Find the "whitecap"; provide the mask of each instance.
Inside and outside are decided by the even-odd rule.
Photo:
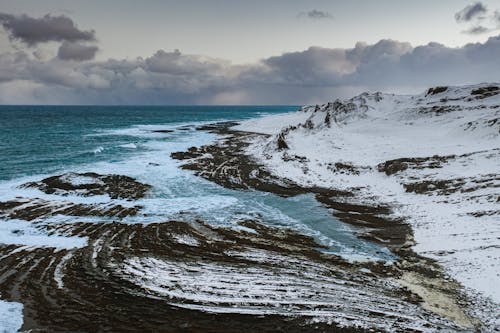
[[[105,148],[101,146],[98,147],[92,151],[94,152],[92,153],[97,154],[103,152]]]
[[[137,145],[134,143],[126,143],[128,144],[124,144],[120,145],[120,147],[130,149],[137,149]]]

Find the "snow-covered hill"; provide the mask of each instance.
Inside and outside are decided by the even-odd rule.
[[[470,295],[500,304],[500,200],[500,84],[480,84],[460,87],[434,87],[419,95],[406,96],[378,93],[364,93],[348,100],[338,100],[322,105],[304,106],[298,112],[247,121],[238,126],[239,130],[271,134],[269,138],[261,137],[253,142],[246,151],[277,176],[290,179],[304,186],[318,186],[351,191],[358,202],[391,205],[394,217],[403,217],[413,228],[415,240],[414,249],[417,253],[438,260],[452,277],[462,283]]]

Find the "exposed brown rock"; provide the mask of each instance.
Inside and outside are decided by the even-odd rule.
[[[358,319],[375,326],[388,319],[395,331],[406,331],[415,325],[415,318],[430,328],[456,330],[458,326],[418,307],[420,297],[406,289],[386,282],[386,276],[396,277],[402,275],[400,268],[374,263],[352,265],[335,256],[323,254],[314,248],[318,245],[311,239],[285,229],[270,228],[249,220],[242,224],[252,232],[215,227],[199,222],[188,223],[172,221],[145,225],[112,223],[102,224],[79,223],[48,225],[49,232],[88,237],[88,246],[79,249],[67,250],[48,248],[24,248],[14,245],[0,246],[0,290],[3,299],[24,303],[23,331],[44,332],[231,332],[242,330],[248,332],[366,332],[371,330],[357,328],[354,320]],[[219,291],[217,284],[211,285],[210,280],[203,283],[201,293],[209,293],[209,298],[200,304],[189,298],[182,298],[182,290],[173,290],[172,296],[160,294],[144,285],[131,282],[123,268],[129,259],[150,258],[167,264],[177,270],[168,273],[190,275],[183,267],[188,264],[193,274],[200,274],[198,266],[209,268],[214,265],[226,280],[236,273],[257,270],[264,282],[274,278],[284,278],[282,284],[260,286],[265,290],[275,288],[268,291],[271,301],[280,300],[273,308],[282,307],[285,314],[289,311],[317,309],[316,299],[322,301],[327,293],[329,302],[318,307],[353,323],[352,327],[338,326],[333,322],[311,322],[308,317],[273,314],[254,315],[237,313],[238,307],[249,308],[270,307],[265,298],[246,298],[245,292],[234,299],[223,297],[224,303],[217,302]],[[194,304],[227,308],[221,313],[213,313],[182,308]],[[295,288],[308,293],[309,297],[297,300],[288,296],[287,291]],[[238,294],[240,280],[234,280],[235,289],[224,291]],[[197,241],[194,245],[182,243],[182,236]],[[288,286],[285,278],[293,278],[294,285]]]
[[[471,95],[473,95],[478,99],[482,99],[490,97],[496,95],[500,93],[500,88],[497,86],[485,86],[487,87],[483,87],[475,89],[471,91]]]
[[[99,217],[112,217],[123,218],[136,215],[143,206],[125,207],[119,204],[102,205],[96,204],[76,204],[72,202],[64,201],[50,201],[39,199],[18,198],[7,202],[0,202],[0,217],[12,219],[20,219],[30,221],[41,218],[57,215],[62,215],[78,217],[92,216]]]
[[[430,157],[401,158],[386,161],[382,163],[378,164],[378,171],[386,173],[387,176],[409,169],[426,169],[441,168],[443,163],[447,161],[456,157],[456,155],[452,155],[442,156],[435,155]]]
[[[141,183],[130,177],[121,175],[102,175],[95,173],[67,173],[62,175],[49,177],[37,182],[33,182],[22,185],[22,187],[31,188],[36,188],[48,194],[54,194],[62,195],[75,194],[85,196],[102,195],[106,194],[115,199],[119,198],[124,199],[138,199],[144,196],[151,186],[146,184]],[[79,178],[85,178],[86,182],[82,183],[77,182]]]
[[[442,93],[446,91],[447,91],[448,87],[444,86],[436,86],[438,87],[429,88],[426,94],[426,96],[430,95],[434,95]]]

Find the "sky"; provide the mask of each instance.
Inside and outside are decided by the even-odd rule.
[[[500,68],[500,5],[499,1],[424,0],[416,1],[396,0],[360,1],[236,0],[120,1],[0,0],[0,104],[298,104],[324,102],[368,90],[408,93],[419,92],[431,85],[465,84],[499,80]]]

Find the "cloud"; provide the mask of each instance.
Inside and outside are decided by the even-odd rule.
[[[61,45],[58,50],[57,57],[62,60],[86,61],[94,59],[95,55],[98,50],[98,46],[89,46],[78,43],[73,43],[64,41]]]
[[[145,62],[149,71],[160,73],[168,73],[173,75],[198,74],[214,74],[221,70],[225,67],[229,65],[229,62],[202,56],[194,55],[183,55],[179,50],[175,50],[172,52],[167,52],[163,50],[158,50],[153,56],[146,58]]]
[[[498,11],[495,11],[492,17],[493,22],[496,24],[497,28],[500,28],[500,11],[496,10]]]
[[[455,18],[457,22],[463,24],[463,23],[470,24],[469,28],[461,32],[463,33],[473,35],[477,35],[487,33],[496,30],[500,29],[500,14],[497,10],[494,13],[490,14],[486,6],[480,2],[476,2],[467,6],[463,9],[455,14]]]
[[[478,26],[473,26],[468,29],[463,31],[463,33],[465,33],[473,35],[481,34],[489,32],[491,29],[488,28],[480,25],[476,25]]]
[[[473,20],[474,19],[480,18],[481,15],[487,13],[487,9],[485,5],[480,2],[476,2],[467,6],[455,14],[455,18],[457,22],[469,22]]]
[[[500,36],[489,38],[485,43],[474,43],[455,48],[435,43],[414,47],[408,43],[392,40],[382,40],[374,44],[358,42],[351,48],[328,48],[312,47],[300,52],[289,52],[246,65],[235,65],[226,60],[182,53],[178,50],[170,51],[159,50],[150,57],[124,60],[110,59],[106,61],[65,61],[57,57],[45,61],[43,57],[35,58],[31,52],[23,51],[0,53],[0,103],[100,104],[298,104],[329,101],[338,97],[347,97],[366,90],[402,92],[416,92],[423,91],[430,86],[474,83],[499,80],[500,74],[500,63],[497,58],[500,53]]]
[[[326,11],[316,10],[318,9],[313,9],[307,12],[302,12],[298,14],[298,17],[306,17],[310,19],[317,20],[329,19],[333,19],[333,15],[330,13]]]
[[[18,40],[24,42],[29,46],[33,46],[39,43],[43,43],[53,41],[63,42],[64,41],[70,42],[95,41],[95,32],[92,30],[85,31],[78,29],[74,22],[68,16],[52,16],[48,14],[40,18],[35,18],[25,15],[17,16],[0,12],[0,23],[7,32],[11,40]]]
[[[305,51],[288,53],[263,60],[263,64],[267,67],[269,81],[275,82],[285,85],[296,85],[301,86],[308,85],[312,86],[335,85],[342,83],[345,77],[355,72],[361,68],[371,66],[374,62],[378,65],[396,60],[412,49],[410,43],[404,43],[391,40],[382,40],[372,46],[365,43],[357,43],[353,49],[332,49],[316,47],[311,47]]]

